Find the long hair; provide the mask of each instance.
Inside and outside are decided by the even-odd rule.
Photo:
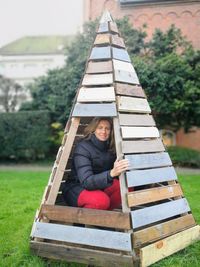
[[[109,122],[111,128],[110,135],[108,140],[109,144],[109,149],[115,152],[115,145],[114,138],[113,123],[112,119],[108,117],[96,117],[92,119],[92,120],[85,129],[84,132],[84,138],[89,139],[91,138],[91,136],[95,131],[97,127],[100,122],[100,121],[104,120]]]

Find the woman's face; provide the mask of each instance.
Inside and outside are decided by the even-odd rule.
[[[105,141],[109,139],[111,130],[111,126],[109,122],[110,121],[105,120],[101,120],[97,126],[97,127],[94,133],[95,133],[96,138],[101,141]]]

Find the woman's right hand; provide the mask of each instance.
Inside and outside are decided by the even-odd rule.
[[[123,172],[127,170],[128,170],[129,166],[129,161],[126,159],[119,160],[117,159],[114,163],[113,169],[111,169],[110,174],[111,177],[115,177],[120,175]]]

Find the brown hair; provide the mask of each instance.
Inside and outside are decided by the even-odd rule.
[[[110,150],[115,151],[114,135],[113,126],[113,122],[111,118],[109,117],[94,117],[92,120],[85,129],[84,132],[84,138],[90,139],[91,136],[95,131],[97,127],[100,122],[101,121],[103,120],[108,121],[111,127],[111,129],[110,136],[108,142],[109,140],[109,146]]]

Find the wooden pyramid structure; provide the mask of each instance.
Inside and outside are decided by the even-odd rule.
[[[138,78],[125,47],[124,42],[119,33],[117,27],[110,14],[107,10],[101,18],[96,37],[87,62],[86,69],[75,99],[73,108],[65,129],[64,137],[56,158],[43,198],[40,208],[36,215],[32,230],[30,245],[33,252],[39,256],[73,262],[85,263],[97,266],[148,266],[184,248],[200,238],[200,227],[196,224],[187,201],[184,197],[170,158],[164,147],[153,119],[151,115],[151,111],[144,92],[140,85]],[[70,175],[71,156],[75,144],[83,135],[83,131],[92,117],[113,117],[116,152],[118,158],[127,158],[131,165],[130,169],[119,177],[122,201],[122,209],[110,211],[69,207],[64,204],[61,193],[62,185]],[[134,187],[134,192],[128,189]]]

